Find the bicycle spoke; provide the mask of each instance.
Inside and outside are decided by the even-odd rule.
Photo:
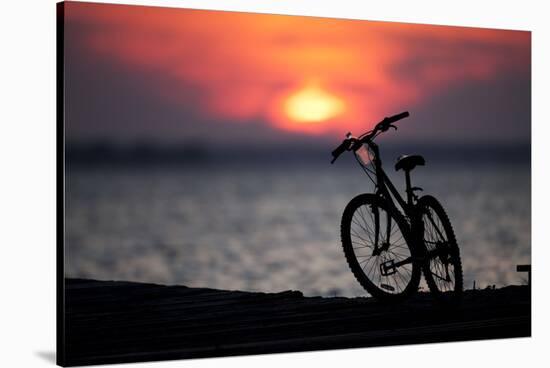
[[[371,242],[373,241],[371,235],[371,231],[368,230],[359,223],[352,219],[352,223],[356,224],[362,230],[366,233],[369,238],[369,239]]]

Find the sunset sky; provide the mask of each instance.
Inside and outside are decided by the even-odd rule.
[[[191,139],[238,144],[253,139],[260,142],[337,141],[348,131],[361,134],[383,117],[409,109],[412,117],[402,123],[397,140],[453,142],[528,142],[530,137],[531,37],[529,32],[301,17],[69,2],[65,6],[66,135],[69,141],[113,140],[119,142],[185,142]]]

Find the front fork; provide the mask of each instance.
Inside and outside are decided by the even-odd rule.
[[[409,224],[409,237],[412,242],[410,245],[411,249],[411,256],[407,258],[397,262],[393,259],[390,259],[380,264],[380,272],[382,276],[389,276],[396,273],[398,268],[416,262],[423,264],[428,254],[424,250],[426,249],[423,243],[423,230],[422,215],[419,216],[411,216]],[[387,221],[388,225],[385,231],[387,231],[386,242],[379,245],[378,238],[376,236],[375,248],[372,255],[380,255],[381,253],[389,248],[391,225],[391,217]],[[376,222],[376,216],[375,221],[376,227],[375,234],[379,233],[380,224]]]
[[[375,232],[374,237],[375,237],[374,242],[373,256],[379,256],[383,251],[387,251],[389,247],[390,238],[392,225],[392,221],[391,216],[386,216],[386,226],[381,230],[385,232],[385,241],[381,241],[380,227],[381,225],[380,212],[377,206],[371,204],[371,210],[373,214],[374,220]]]
[[[392,217],[386,214],[385,223],[381,217],[379,208],[372,204],[371,209],[374,220],[374,247],[372,255],[375,256],[379,256],[384,252],[388,251],[390,243],[390,239],[392,227]],[[382,276],[389,276],[397,272],[397,268],[409,262],[397,262],[393,259],[390,259],[380,264],[380,272]]]

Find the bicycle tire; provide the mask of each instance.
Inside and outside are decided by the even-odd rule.
[[[443,207],[435,197],[427,195],[422,197],[418,200],[417,205],[422,211],[423,239],[426,255],[423,265],[423,269],[424,277],[432,294],[441,302],[448,305],[457,304],[461,300],[463,292],[463,273],[460,252],[452,225],[447,214]],[[436,220],[430,221],[428,214],[437,216],[439,221]],[[448,267],[452,265],[452,277]],[[426,240],[428,236],[431,240]],[[438,246],[442,250],[437,250]],[[435,230],[436,226],[440,229]],[[428,229],[431,226],[433,230]]]
[[[386,200],[375,194],[361,194],[352,199],[348,204],[343,212],[341,224],[341,238],[343,250],[348,264],[356,279],[367,292],[378,299],[391,301],[405,298],[418,290],[421,274],[421,266],[416,260],[414,247],[409,240],[409,226],[402,215],[388,204]],[[364,213],[363,207],[368,206],[372,211],[382,211],[386,213],[386,224],[393,222],[397,224],[397,228],[392,227],[387,237],[388,250],[376,256],[372,252],[372,256],[377,258],[373,260],[361,260],[355,248],[361,248],[359,242],[353,240],[356,230],[353,226],[358,224],[354,220],[354,215],[359,212]],[[378,276],[366,267],[372,262],[372,266],[380,268],[380,264],[391,264],[395,259],[411,257],[411,263],[403,266],[402,270],[395,272],[396,277],[383,276],[381,268]],[[400,240],[394,236],[395,243],[390,245],[392,232],[397,234],[397,230],[402,235],[403,243],[396,243]],[[384,230],[383,218],[378,218],[377,226]],[[371,246],[365,245],[365,251],[369,252],[377,246],[372,244]],[[374,244],[373,237],[365,237],[362,241],[366,244],[369,238]],[[389,249],[394,245],[393,251]],[[375,215],[372,219],[374,224]]]

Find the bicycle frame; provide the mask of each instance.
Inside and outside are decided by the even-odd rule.
[[[414,201],[414,196],[411,188],[410,175],[408,171],[405,173],[406,177],[406,190],[407,196],[406,200],[402,197],[383,169],[378,146],[372,141],[368,141],[363,143],[368,145],[373,152],[376,176],[376,194],[383,196],[395,210],[399,211],[399,207],[402,209],[405,216],[412,220],[412,219],[416,217],[417,213],[416,207]],[[394,197],[400,207],[395,205]]]
[[[423,235],[420,229],[423,229],[422,220],[422,213],[417,207],[415,201],[416,197],[413,192],[411,185],[410,174],[409,170],[405,172],[406,186],[406,190],[407,196],[405,200],[391,181],[383,169],[378,146],[371,139],[362,143],[368,145],[374,154],[373,161],[375,166],[376,180],[376,194],[385,198],[392,209],[404,215],[408,220],[408,236],[414,245],[416,249],[421,252],[416,253],[422,258],[425,254],[422,239]],[[413,262],[415,257],[410,257],[400,262],[390,264],[385,271],[386,272],[391,268],[396,268]],[[379,230],[377,225],[375,232],[375,252],[378,251]],[[391,222],[388,221],[386,230],[388,233],[386,239],[390,237]],[[385,247],[382,244],[380,248]]]

